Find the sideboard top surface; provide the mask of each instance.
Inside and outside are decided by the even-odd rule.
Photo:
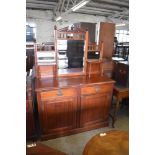
[[[86,76],[74,76],[72,77],[64,77],[50,78],[36,79],[35,85],[36,91],[44,91],[53,89],[69,87],[70,85],[70,87],[86,85],[87,83],[87,85],[98,84],[102,83],[103,84],[110,83],[114,83],[115,81],[111,79],[106,76],[93,76],[89,78]]]

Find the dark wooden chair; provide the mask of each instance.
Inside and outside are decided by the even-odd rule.
[[[121,103],[123,99],[129,98],[129,63],[128,65],[125,61],[123,62],[114,62],[114,69],[113,78],[116,82],[113,90],[113,97],[117,98],[116,99],[116,101],[114,105],[112,114],[109,115],[112,117],[112,127],[114,127],[114,125],[117,119],[117,114],[119,110],[120,106],[120,102]]]
[[[112,127],[114,127],[114,125],[117,119],[117,114],[120,108],[120,103],[121,103],[123,99],[129,98],[129,88],[125,87],[114,86],[113,93],[113,97],[117,98],[116,99],[116,105],[115,103],[114,107],[113,111],[114,109],[112,116],[111,114],[112,120]]]

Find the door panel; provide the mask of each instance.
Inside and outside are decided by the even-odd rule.
[[[47,133],[58,132],[71,129],[76,127],[76,117],[77,101],[77,97],[60,97],[62,98],[57,98],[52,100],[44,101],[42,102],[43,106],[43,113],[42,118],[43,116],[42,122],[43,120],[42,125],[43,133]]]
[[[92,125],[90,124],[98,123],[102,122],[107,121],[108,118],[111,99],[111,93],[106,93],[102,94],[88,95],[83,95],[81,98],[81,115],[80,119],[81,123],[81,126]]]

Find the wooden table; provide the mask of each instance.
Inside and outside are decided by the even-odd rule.
[[[36,143],[38,144],[34,147],[28,148],[26,148],[26,155],[68,155],[64,153],[49,147],[40,143]]]
[[[98,134],[92,138],[90,140],[86,145],[84,149],[83,155],[129,155],[129,141],[128,132],[124,131],[123,131],[114,130],[112,131],[105,132]]]
[[[112,119],[112,127],[114,128],[115,127],[115,123],[117,119],[117,115],[120,108],[120,103],[121,103],[123,99],[129,98],[129,88],[126,87],[122,88],[124,87],[121,88],[114,86],[113,92],[113,96],[117,97],[116,98],[116,106],[115,104],[113,114],[110,114],[110,115]]]

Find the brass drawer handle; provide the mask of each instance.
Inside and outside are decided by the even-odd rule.
[[[98,86],[95,86],[96,93],[97,92],[98,92],[102,89]]]
[[[57,96],[63,96],[63,94],[61,90],[59,89],[57,93]]]

